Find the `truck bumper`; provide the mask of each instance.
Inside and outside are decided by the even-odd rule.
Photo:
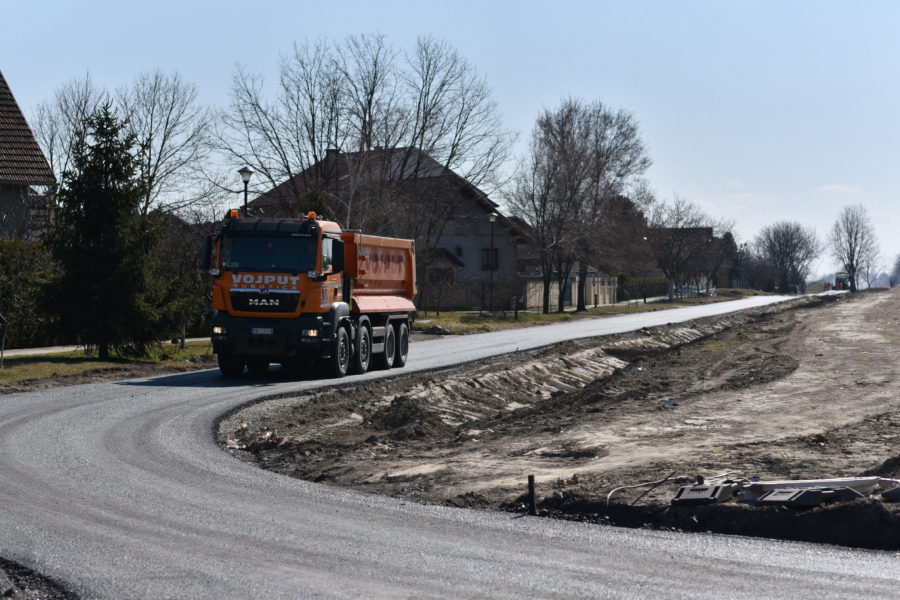
[[[233,317],[219,310],[212,318],[213,332],[212,337],[213,351],[217,354],[223,353],[249,357],[268,358],[273,362],[300,356],[319,356],[322,350],[323,336],[327,335],[325,323],[322,317],[313,315],[303,316],[296,319],[268,319]],[[318,331],[318,336],[303,335],[303,331]],[[214,333],[219,327],[225,333]]]

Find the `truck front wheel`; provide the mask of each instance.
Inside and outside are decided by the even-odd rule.
[[[394,359],[394,367],[404,367],[407,361],[409,346],[409,333],[406,323],[401,323],[397,328],[396,351]]]
[[[340,378],[345,376],[350,366],[350,356],[351,352],[349,338],[346,329],[342,327],[338,330],[333,349],[331,358],[329,358],[331,375],[336,378]]]
[[[245,364],[243,360],[231,354],[220,352],[217,356],[218,365],[223,376],[229,378],[235,378],[240,377],[243,373]]]

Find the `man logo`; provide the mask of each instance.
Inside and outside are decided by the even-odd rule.
[[[251,298],[247,300],[249,306],[272,307],[280,306],[280,300],[273,298],[269,299],[265,298]]]

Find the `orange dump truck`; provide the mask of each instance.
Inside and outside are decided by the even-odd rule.
[[[336,223],[319,219],[313,214],[301,219],[268,219],[242,218],[232,209],[216,235],[207,237],[203,252],[204,267],[214,276],[212,344],[223,376],[242,376],[245,367],[252,373],[264,373],[272,362],[291,367],[313,357],[331,376],[342,377],[349,371],[364,373],[372,367],[386,369],[405,366],[408,353],[410,312],[415,311],[415,254],[414,241],[371,236],[342,231]],[[210,263],[215,248],[215,265]]]

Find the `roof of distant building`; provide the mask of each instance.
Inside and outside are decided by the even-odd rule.
[[[50,167],[7,83],[0,71],[0,182],[28,185],[42,185],[55,179]]]
[[[335,193],[362,182],[377,181],[401,181],[431,179],[447,175],[472,191],[474,196],[487,207],[496,208],[497,204],[490,200],[486,194],[451,170],[446,168],[427,154],[414,147],[406,147],[385,149],[380,147],[369,151],[343,153],[336,150],[328,150],[325,157],[314,165],[254,199],[248,205],[251,210],[291,204],[306,196],[308,185],[317,180]]]

